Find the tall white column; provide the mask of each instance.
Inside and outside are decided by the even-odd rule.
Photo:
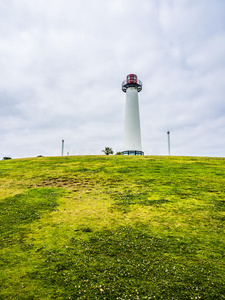
[[[124,134],[124,149],[122,152],[123,155],[142,155],[145,153],[142,151],[141,138],[140,120],[139,109],[139,105],[138,94],[142,89],[142,81],[138,80],[137,75],[133,74],[129,74],[126,78],[122,83],[122,91],[126,93],[125,119]]]
[[[142,150],[141,141],[140,119],[139,111],[139,107],[138,92],[136,87],[128,87],[126,91],[126,95],[125,116],[124,137],[124,150],[135,150],[140,151]]]

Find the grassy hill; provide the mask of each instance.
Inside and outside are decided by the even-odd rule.
[[[0,178],[1,274],[1,286],[0,299],[189,299],[225,299],[225,267],[224,263],[225,243],[224,227],[225,213],[225,158],[167,157],[76,156],[78,157],[59,157],[10,160],[0,162]]]

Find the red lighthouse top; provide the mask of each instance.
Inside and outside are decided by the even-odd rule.
[[[127,74],[126,81],[125,79],[122,83],[122,89],[125,93],[128,87],[136,87],[139,93],[142,89],[142,83],[139,79],[138,81],[137,75],[133,74],[129,74],[128,76]]]
[[[129,74],[128,76],[127,74],[126,81],[127,84],[132,83],[137,83],[137,75],[133,74]]]

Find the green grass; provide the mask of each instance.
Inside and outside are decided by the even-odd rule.
[[[0,245],[1,265],[0,284],[1,288],[0,299],[161,299],[225,299],[225,260],[224,256],[225,250],[224,226],[225,216],[225,158],[169,157],[77,156],[75,157],[44,157],[4,161],[0,161],[0,222],[1,238]]]

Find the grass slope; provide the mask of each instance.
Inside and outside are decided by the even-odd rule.
[[[1,286],[0,299],[205,299],[225,299],[224,235],[225,171],[225,158],[164,157],[78,156],[76,157],[60,157],[24,159],[5,161],[0,161],[1,267]]]

